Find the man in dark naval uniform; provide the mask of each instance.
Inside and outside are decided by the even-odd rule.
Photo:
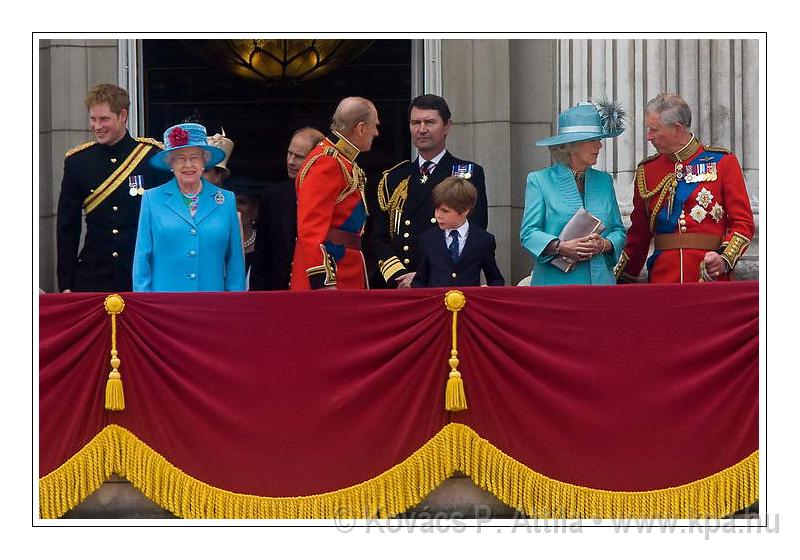
[[[419,259],[417,252],[417,242],[419,235],[436,224],[431,197],[432,189],[446,177],[457,176],[468,179],[478,190],[477,202],[469,220],[486,230],[488,222],[488,207],[483,167],[472,162],[456,158],[446,148],[446,138],[451,126],[451,113],[445,99],[436,95],[426,94],[417,97],[411,102],[409,112],[410,128],[412,140],[419,153],[418,157],[410,161],[406,160],[383,172],[378,188],[377,196],[378,208],[373,208],[370,236],[370,253],[375,260],[382,280],[389,287],[408,287],[413,279]]]
[[[149,159],[163,147],[161,143],[149,138],[132,138],[127,130],[129,96],[125,90],[113,84],[98,84],[88,94],[84,102],[89,112],[89,126],[97,140],[77,146],[66,153],[57,217],[57,270],[59,289],[63,291],[100,292],[130,291],[132,287],[132,262],[136,239],[141,196],[146,188],[155,187],[168,181],[171,176],[149,166]],[[82,215],[86,217],[86,232],[83,247],[79,254]]]

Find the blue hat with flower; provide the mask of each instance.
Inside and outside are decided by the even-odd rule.
[[[624,119],[626,115],[619,105],[613,102],[603,100],[597,103],[581,103],[560,113],[558,119],[558,134],[535,142],[537,146],[554,146],[569,143],[616,137],[624,131]]]
[[[225,153],[222,149],[208,144],[206,128],[198,123],[182,123],[168,128],[164,133],[164,150],[154,155],[150,160],[151,166],[164,170],[169,170],[169,154],[176,150],[193,147],[201,148],[210,154],[210,158],[205,162],[205,169],[210,169],[225,159]]]

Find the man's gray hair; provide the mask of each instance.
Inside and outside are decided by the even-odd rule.
[[[648,102],[646,106],[646,112],[650,112],[658,114],[662,122],[666,125],[680,124],[690,129],[692,118],[691,111],[685,100],[680,95],[664,92],[662,92]]]
[[[564,165],[568,165],[570,160],[570,154],[575,151],[578,142],[566,143],[549,147],[550,154],[555,161]]]
[[[350,131],[360,122],[368,122],[372,109],[374,106],[372,102],[362,97],[348,97],[341,100],[334,113],[331,123],[331,130],[341,133],[345,133]]]

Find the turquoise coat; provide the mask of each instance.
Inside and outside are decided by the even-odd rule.
[[[626,237],[613,185],[612,177],[607,173],[590,168],[585,173],[585,205],[582,200],[571,170],[562,164],[557,165],[528,174],[525,197],[525,207],[521,223],[520,238],[522,246],[533,255],[535,262],[530,285],[597,284],[615,284],[613,269],[625,245]],[[601,235],[612,243],[614,250],[579,263],[570,273],[565,273],[549,263],[555,256],[542,254],[546,246],[557,237],[569,219],[582,207],[604,222],[605,230]]]
[[[234,194],[204,180],[196,215],[192,217],[178,188],[177,181],[173,178],[170,182],[143,193],[133,264],[133,291],[151,292],[243,291],[245,287],[244,255]]]

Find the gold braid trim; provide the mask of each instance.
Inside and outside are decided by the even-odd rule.
[[[350,487],[325,493],[298,497],[266,497],[232,492],[211,486],[183,472],[125,428],[111,423],[64,464],[39,480],[39,512],[41,518],[51,519],[60,517],[84,500],[114,473],[124,477],[152,501],[181,518],[274,519],[388,518],[399,514],[418,504],[434,489],[457,471],[465,473],[478,486],[492,493],[503,502],[533,518],[722,518],[752,504],[758,499],[759,479],[759,454],[757,450],[741,461],[708,477],[676,487],[638,492],[604,491],[557,481],[534,471],[501,451],[466,425],[451,422],[406,459],[378,476]]]
[[[311,167],[315,161],[324,155],[329,155],[326,150],[314,156],[310,159],[308,161],[302,169],[300,173],[300,179],[297,187],[301,187],[304,180]]]
[[[392,192],[390,197],[388,190],[388,177],[389,173],[403,165],[407,164],[410,160],[404,160],[384,172],[378,186],[377,195],[380,210],[388,213],[387,220],[391,239],[399,232],[403,209],[408,196],[408,187],[410,175],[399,182]]]
[[[159,149],[163,150],[165,147],[163,143],[155,139],[147,137],[137,137],[136,140],[138,142],[149,144],[159,148]]]
[[[660,194],[655,204],[650,211],[650,216],[649,225],[650,231],[654,231],[655,223],[656,219],[664,200],[671,190],[676,180],[676,176],[674,172],[668,173],[653,190],[648,190],[647,188],[643,164],[637,167],[636,174],[636,183],[638,192],[642,199],[646,201],[658,194]]]
[[[352,164],[352,170],[349,172],[341,157],[335,156],[336,161],[339,163],[342,173],[346,183],[346,186],[342,192],[340,192],[335,201],[337,204],[354,192],[357,191],[363,196],[364,188],[366,180],[364,173],[359,166],[355,163]]]
[[[79,152],[96,144],[96,141],[90,141],[85,143],[78,145],[72,148],[65,153],[65,157],[69,157]]]
[[[337,204],[346,198],[357,189],[361,194],[363,201],[364,197],[363,193],[366,181],[364,173],[356,163],[352,163],[352,172],[348,170],[343,160],[343,156],[333,147],[327,147],[322,152],[312,157],[301,170],[300,179],[298,186],[301,186],[306,176],[314,162],[319,158],[323,156],[332,157],[339,165],[346,184],[345,188],[338,194],[334,204]]]
[[[751,241],[746,237],[736,232],[734,232],[729,243],[723,243],[724,249],[721,255],[723,259],[728,264],[729,270],[733,270],[741,257],[747,249]]]
[[[115,191],[121,184],[134,170],[146,156],[148,152],[152,149],[152,145],[144,144],[137,144],[130,154],[110,176],[87,197],[83,201],[84,210],[86,214],[90,213]]]
[[[399,258],[393,255],[381,263],[379,263],[380,271],[386,282],[388,282],[391,277],[401,271],[405,270],[405,266],[400,262]]]
[[[630,259],[627,253],[623,250],[618,261],[613,270],[613,272],[615,279],[619,280],[623,274],[626,267]]]
[[[378,186],[378,193],[377,191],[379,206],[382,212],[386,212],[388,208],[388,202],[389,198],[387,182],[389,173],[390,173],[399,167],[409,162],[411,160],[403,160],[387,170],[383,171],[381,179]]]
[[[673,172],[667,174],[652,191],[648,191],[647,188],[644,170],[643,166],[640,165],[636,171],[636,179],[638,191],[640,195],[643,199],[647,200],[659,193],[667,186],[672,184],[676,179],[675,173]]]
[[[334,260],[327,251],[324,244],[319,245],[322,255],[322,264],[306,269],[306,273],[309,280],[309,283],[313,285],[312,278],[318,276],[322,276],[322,287],[337,286],[336,273],[336,264]]]
[[[399,233],[404,207],[408,197],[408,191],[410,176],[401,181],[395,189],[388,204],[388,208],[390,235],[392,239]]]

